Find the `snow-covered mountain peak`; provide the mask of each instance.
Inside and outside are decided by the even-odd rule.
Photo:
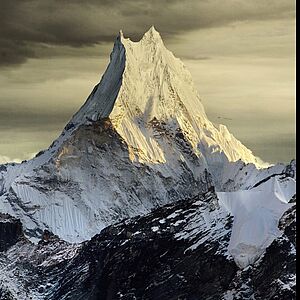
[[[224,159],[230,161],[236,161],[240,159],[247,163],[253,163],[258,166],[260,162],[252,153],[229,133],[225,126],[216,126],[209,121],[206,115],[198,93],[194,85],[191,75],[183,63],[170,52],[164,45],[160,35],[152,26],[137,43],[124,36],[121,30],[115,42],[111,57],[110,63],[99,84],[97,84],[84,105],[72,119],[70,123],[75,128],[82,124],[108,117],[111,121],[113,126],[120,136],[124,139],[130,150],[139,149],[138,153],[131,156],[141,162],[166,162],[165,154],[166,148],[158,138],[154,131],[163,124],[163,131],[171,135],[181,132],[183,138],[190,146],[195,155],[199,157],[203,168],[209,168],[210,165],[223,164]]]
[[[0,169],[0,212],[8,213],[21,219],[26,228],[26,234],[31,237],[39,237],[41,229],[47,228],[67,241],[81,241],[90,237],[104,227],[119,220],[148,212],[153,208],[179,199],[191,197],[209,189],[213,184],[218,191],[235,190],[239,188],[249,188],[265,177],[275,173],[281,173],[284,166],[260,171],[256,168],[261,162],[222,125],[214,125],[207,117],[191,76],[185,65],[165,47],[158,32],[152,27],[139,42],[133,42],[120,32],[115,41],[109,64],[101,80],[95,87],[82,107],[72,118],[59,137],[48,149],[38,154],[34,159],[16,166],[10,165]]]
[[[204,110],[199,97],[193,85],[191,76],[181,61],[175,57],[170,51],[166,49],[159,33],[152,27],[144,35],[139,42],[133,42],[129,38],[125,38],[122,31],[117,36],[111,56],[111,61],[101,81],[92,92],[86,103],[74,117],[71,122],[84,124],[86,120],[97,120],[104,117],[109,117],[114,120],[117,114],[122,110],[124,115],[125,110],[131,115],[137,115],[146,114],[145,118],[152,120],[153,118],[162,119],[174,118],[179,104],[181,105],[181,110],[188,107],[188,111],[193,110],[193,113],[206,117]]]
[[[120,30],[119,33],[120,39],[123,43],[127,41],[137,44],[140,43],[145,43],[149,44],[151,43],[155,44],[156,47],[164,45],[162,38],[160,34],[155,28],[154,26],[151,26],[148,31],[146,31],[140,40],[140,41],[135,42],[133,41],[128,37],[124,37],[124,35],[123,30]]]
[[[141,41],[146,42],[152,42],[158,44],[163,44],[163,41],[160,34],[155,28],[154,26],[151,26],[149,30],[144,34],[141,40]]]

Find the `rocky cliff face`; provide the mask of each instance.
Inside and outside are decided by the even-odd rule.
[[[0,212],[0,252],[6,251],[8,249],[13,245],[15,244],[24,237],[21,221],[7,214],[1,214]]]
[[[295,204],[282,217],[279,226],[284,233],[270,245],[263,256],[254,264],[243,269],[239,269],[227,251],[233,222],[232,217],[218,205],[218,200],[214,192],[208,192],[192,199],[188,199],[164,206],[143,217],[136,217],[108,227],[89,241],[79,245],[68,244],[49,234],[37,246],[25,241],[20,241],[0,256],[1,266],[5,265],[7,276],[0,276],[1,288],[0,299],[24,299],[29,296],[34,299],[177,299],[295,299]],[[16,259],[17,255],[21,250],[22,256]],[[11,298],[6,298],[9,292]]]

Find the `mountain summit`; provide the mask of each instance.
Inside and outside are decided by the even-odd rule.
[[[110,63],[100,82],[94,89],[84,105],[70,122],[76,127],[80,124],[85,124],[90,121],[96,121],[109,116],[114,128],[126,142],[133,157],[140,162],[161,163],[166,163],[165,138],[159,139],[153,135],[158,135],[154,127],[164,124],[165,130],[171,133],[179,132],[197,157],[203,167],[207,168],[214,167],[225,160],[232,162],[240,159],[247,163],[253,163],[259,167],[259,160],[245,147],[230,134],[224,125],[216,126],[209,121],[206,115],[201,101],[190,74],[182,62],[166,49],[159,33],[152,26],[139,42],[133,42],[129,39],[124,37],[122,31],[116,39]],[[133,149],[139,149],[138,153]]]
[[[152,26],[139,42],[134,42],[120,34],[115,41],[109,64],[101,80],[95,87],[84,104],[65,127],[62,133],[47,150],[41,152],[34,158],[21,164],[8,164],[0,167],[0,212],[9,214],[20,219],[24,227],[25,235],[33,241],[38,241],[45,229],[70,242],[80,242],[89,239],[103,228],[126,218],[146,214],[154,209],[175,201],[194,197],[205,192],[215,190],[219,192],[220,204],[239,221],[232,227],[235,233],[230,245],[230,250],[240,265],[245,265],[254,260],[279,233],[267,224],[275,224],[289,206],[288,202],[294,191],[294,179],[288,179],[284,183],[275,176],[288,173],[286,166],[280,164],[263,169],[259,159],[230,133],[224,125],[216,125],[208,120],[199,96],[189,72],[182,62],[166,49],[159,33]],[[257,216],[266,229],[258,241],[238,230],[258,223],[256,219],[249,221],[247,215],[241,218],[241,212],[249,211],[255,217],[257,210],[245,200],[253,197],[264,199],[264,189],[267,189],[269,202],[262,206],[267,213]],[[278,207],[277,213],[272,212],[273,207]],[[236,203],[237,198],[245,199]],[[265,215],[269,216],[265,223]]]

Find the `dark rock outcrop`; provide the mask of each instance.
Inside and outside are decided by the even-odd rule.
[[[22,225],[19,219],[17,219],[7,214],[4,214],[0,213],[0,252],[5,251],[20,240],[20,239],[24,237],[23,232]]]
[[[296,257],[295,252],[295,205],[282,216],[279,225],[283,235],[275,240],[267,249],[265,254],[254,264],[242,270],[238,268],[227,252],[233,219],[218,206],[217,198],[213,191],[193,198],[164,206],[145,216],[128,219],[106,228],[90,240],[79,245],[66,243],[46,230],[37,246],[25,240],[20,241],[7,252],[0,253],[0,266],[7,266],[13,280],[19,287],[19,295],[10,293],[10,285],[0,286],[0,299],[18,299],[33,295],[38,299],[59,300],[63,299],[114,300],[177,300],[252,299],[261,300],[296,299],[295,288]],[[19,254],[21,248],[22,258],[16,260],[15,256]]]

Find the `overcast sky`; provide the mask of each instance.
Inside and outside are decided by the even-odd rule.
[[[113,0],[42,0],[0,0],[0,162],[27,159],[43,148],[47,148],[60,133],[65,124],[84,102],[93,87],[99,80],[106,67],[115,37],[122,28],[125,36],[137,41],[152,24],[160,32],[166,45],[177,57],[181,58],[191,72],[209,117],[213,122],[226,124],[231,132],[258,156],[269,162],[288,161],[295,157],[295,2],[288,0],[164,0]]]

